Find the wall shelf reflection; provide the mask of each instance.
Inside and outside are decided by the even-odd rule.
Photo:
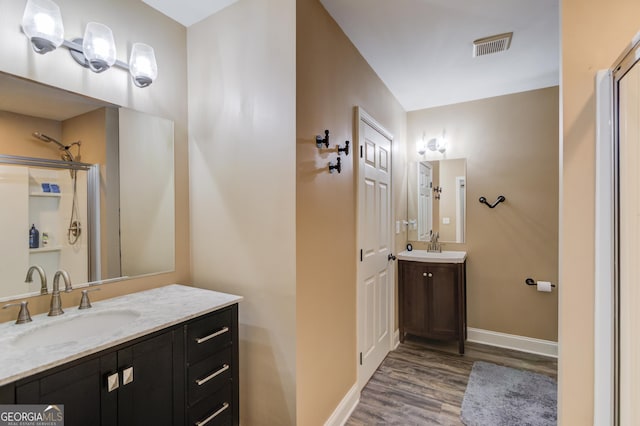
[[[61,246],[53,246],[49,247],[42,247],[34,249],[29,249],[30,254],[43,253],[50,252],[59,251],[63,250]]]

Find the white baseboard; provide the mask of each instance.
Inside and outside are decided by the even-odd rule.
[[[392,350],[393,350],[397,349],[400,343],[399,336],[399,329],[396,329],[394,333],[392,345]]]
[[[558,346],[557,342],[514,335],[480,329],[470,328],[468,328],[468,341],[531,353],[557,358],[558,356]]]
[[[355,383],[349,391],[345,395],[332,414],[325,423],[325,426],[343,426],[349,418],[351,414],[359,402],[359,393],[357,390],[357,383]]]

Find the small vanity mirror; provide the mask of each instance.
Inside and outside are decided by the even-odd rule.
[[[408,241],[430,241],[434,234],[438,233],[439,241],[463,243],[465,239],[466,211],[466,159],[444,159],[440,160],[421,161],[410,163],[408,169]]]
[[[50,284],[55,272],[60,269],[68,270],[75,287],[82,284],[169,271],[174,270],[174,130],[172,121],[0,73],[0,236],[0,301],[40,293],[40,279],[34,276],[33,283],[25,283],[25,275],[31,265],[43,266]]]

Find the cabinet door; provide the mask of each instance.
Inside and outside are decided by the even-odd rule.
[[[429,264],[428,269],[428,284],[427,307],[428,315],[427,322],[428,334],[435,338],[441,338],[445,339],[458,337],[459,321],[459,307],[458,274],[456,265],[436,264]]]
[[[160,426],[165,425],[169,426],[174,424],[174,391],[173,332],[168,332],[158,336],[144,341],[118,351],[118,371],[120,371],[120,387],[118,391],[118,424],[122,426],[129,425],[133,426],[146,425]]]
[[[19,384],[16,388],[16,404],[43,404],[64,405],[65,426],[108,425],[116,425],[114,399],[107,397],[102,404],[103,394],[107,390],[103,385],[106,375],[102,373],[106,371],[116,372],[116,362],[115,354],[90,360],[24,384]]]
[[[426,326],[428,313],[426,309],[427,293],[427,268],[422,264],[415,262],[401,262],[402,274],[402,294],[401,296],[403,331],[410,334],[424,335],[427,331]]]

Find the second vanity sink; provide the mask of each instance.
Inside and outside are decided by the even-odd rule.
[[[11,340],[10,344],[17,349],[24,350],[55,345],[63,345],[73,342],[77,342],[106,333],[111,333],[118,328],[123,327],[140,317],[140,312],[130,309],[113,309],[109,310],[79,313],[71,317],[60,317],[19,334]]]
[[[429,252],[426,250],[418,250],[406,251],[407,250],[400,252],[396,257],[401,260],[412,261],[435,263],[462,263],[465,261],[467,253],[464,251],[453,251]]]

